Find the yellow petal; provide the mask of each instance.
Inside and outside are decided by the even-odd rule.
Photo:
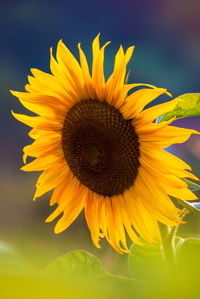
[[[139,136],[144,134],[148,135],[157,133],[156,132],[156,131],[164,127],[166,127],[172,123],[176,118],[176,117],[173,118],[167,121],[163,121],[159,123],[144,123],[141,125],[137,125],[137,120],[135,119],[132,120],[132,124],[136,132]]]
[[[27,92],[34,94],[36,93],[37,95],[38,91],[38,90],[34,88],[34,87],[29,84],[26,84],[25,87],[24,87]]]
[[[119,204],[124,226],[130,238],[134,243],[142,246],[144,243],[139,237],[137,233],[136,233],[132,223],[132,220],[129,215],[129,207],[128,207],[126,202],[123,196],[119,196],[118,201]]]
[[[52,151],[55,151],[62,150],[61,143],[61,136],[56,136],[56,134],[54,138],[49,138],[45,136],[40,137],[34,142],[30,145],[24,147],[23,150],[26,156],[35,157],[44,156],[50,153],[52,153]]]
[[[42,92],[42,93],[59,99],[60,101],[64,102],[67,95],[66,93],[62,93],[62,90],[58,89],[57,88],[57,84],[54,82],[52,82],[52,85],[48,85],[45,80],[45,79],[40,78],[40,81],[39,79],[32,76],[28,76],[28,80],[31,86],[36,90],[38,94],[41,94],[41,90]],[[47,80],[50,81],[52,80]]]
[[[47,116],[56,118],[61,119],[65,117],[67,109],[67,106],[62,103],[59,99],[48,95],[43,95],[33,94],[22,92],[10,91],[14,96],[18,97],[22,105],[26,108],[33,112],[42,116]]]
[[[87,95],[84,84],[84,81],[81,68],[78,62],[73,55],[61,40],[58,42],[57,53],[57,59],[60,66],[67,77],[71,77],[76,87],[76,93],[78,94],[81,99],[85,98]]]
[[[150,230],[151,222],[155,221],[154,220],[153,217],[149,218],[149,222],[144,214],[144,208],[140,208],[140,203],[139,203],[135,193],[130,189],[129,189],[125,191],[123,195],[125,199],[125,203],[129,208],[129,216],[133,225],[135,229],[142,238],[146,241],[150,243],[156,242],[155,241],[154,236]],[[146,223],[148,222],[148,226],[146,226]]]
[[[163,186],[163,190],[164,190],[170,195],[176,198],[177,198],[188,201],[193,200],[198,200],[198,197],[191,191],[187,188],[175,188],[168,185],[166,185],[162,182],[164,181],[160,181],[161,185]]]
[[[135,47],[131,47],[127,49],[126,53],[125,55],[122,46],[120,46],[115,58],[115,62],[113,72],[109,78],[106,83],[106,98],[108,102],[112,105],[114,104],[116,108],[119,108],[123,102],[125,98],[121,96],[123,87],[124,87],[124,83],[126,72],[126,67],[132,55],[134,48]]]
[[[41,104],[42,100],[44,102],[51,103],[55,103],[63,105],[63,102],[59,99],[55,97],[49,95],[39,94],[33,94],[25,92],[20,92],[12,90],[10,90],[11,94],[15,96],[21,100],[36,104]]]
[[[100,32],[95,38],[93,41],[92,46],[92,53],[93,57],[92,64],[92,75],[95,71],[96,63],[98,55],[99,55],[100,47],[99,36],[100,38]]]
[[[61,107],[57,104],[53,105],[46,103],[42,102],[41,104],[34,104],[21,100],[20,99],[20,103],[27,109],[39,115],[39,116],[43,116],[49,118],[53,118],[62,122],[63,122],[65,117],[66,117],[67,112],[67,108],[65,107]]]
[[[39,124],[42,120],[42,118],[38,116],[35,116],[33,117],[21,114],[13,113],[15,112],[11,111],[12,115],[18,120],[23,123],[31,127],[35,127],[35,126],[39,125]]]
[[[100,223],[101,229],[103,233],[103,234],[107,239],[109,238],[108,235],[108,223],[107,219],[106,206],[106,200],[109,200],[109,198],[103,198],[102,200],[101,198],[101,202],[100,206],[101,204],[100,217]]]
[[[64,159],[63,153],[64,152],[56,150],[58,151],[56,153],[47,155],[48,156],[40,157],[36,158],[36,159],[22,167],[21,170],[26,171],[39,171],[52,167],[52,164],[59,162],[61,162],[66,163]]]
[[[167,225],[174,226],[181,222],[180,221],[178,217],[178,210],[173,205],[168,196],[168,195],[164,194],[154,187],[154,188],[148,184],[144,176],[140,175],[142,176],[138,176],[137,181],[134,188],[136,195],[141,197],[143,200],[146,207],[149,211],[151,214],[155,216],[157,220]]]
[[[69,227],[71,224],[78,216],[83,209],[85,204],[85,196],[84,191],[81,192],[79,191],[80,196],[78,198],[77,195],[77,190],[79,190],[80,189],[76,187],[73,191],[69,194],[65,192],[66,196],[62,198],[62,202],[64,202],[64,206],[62,207],[64,212],[63,215],[57,223],[55,227],[54,231],[56,234],[60,233]],[[50,218],[50,217],[45,221],[48,222]],[[58,209],[60,207],[59,205]]]
[[[180,102],[181,101],[176,99],[174,100],[151,107],[143,111],[137,116],[137,120],[141,120],[140,123],[152,122],[153,121],[160,116],[174,109],[178,102]]]
[[[157,160],[161,162],[161,163],[164,161],[168,161],[169,165],[174,165],[178,168],[191,170],[191,167],[185,162],[181,159],[166,151],[162,149],[159,149],[154,147],[150,147],[145,144],[145,146],[140,147],[141,152],[145,155],[149,157],[150,160],[151,158],[154,163]]]
[[[100,212],[101,208],[100,205],[101,201],[96,193],[94,193],[91,191],[89,191],[89,196],[85,209],[85,215],[88,227],[89,227],[91,233],[91,237],[93,241],[93,242],[97,248],[100,248],[99,240],[100,228],[100,221],[99,223],[100,217]]]
[[[122,107],[120,109],[125,119],[128,119],[136,117],[143,109],[144,107],[159,96],[164,93],[166,93],[166,89],[160,88],[155,88],[153,89],[147,88],[143,89],[141,89],[136,91],[129,96],[128,96],[124,102]]]
[[[95,46],[94,49],[94,58],[92,69],[92,74],[93,88],[95,89],[97,97],[100,100],[105,100],[105,87],[104,68],[104,53],[105,47],[111,42],[107,42],[99,51],[95,49],[99,46]],[[96,53],[97,51],[98,53],[98,54]]]
[[[113,219],[114,227],[116,228],[115,231],[117,232],[118,244],[119,246],[122,250],[123,251],[127,252],[128,250],[126,239],[126,237],[124,229],[122,217],[120,209],[120,205],[118,203],[118,196],[113,196],[111,199],[112,208],[113,212]],[[124,248],[121,248],[120,243],[121,242]]]
[[[176,164],[171,162],[167,160],[163,160],[153,159],[147,155],[141,154],[140,157],[140,163],[141,165],[145,165],[154,172],[161,175],[167,177],[165,176],[172,175],[181,178],[191,178],[195,180],[200,180],[195,175],[177,166],[176,165]]]
[[[79,196],[75,196],[77,193],[77,191],[81,192],[80,183],[76,178],[69,174],[67,177],[67,181],[65,177],[64,178],[64,179],[60,181],[60,182],[55,188],[52,195],[51,202],[50,200],[50,205],[54,205],[56,203],[58,204],[57,208],[54,211],[46,220],[46,222],[50,222],[52,221],[62,213],[65,209],[67,207],[71,206],[73,200],[75,205],[75,201],[79,199]]]
[[[152,187],[152,183],[149,182],[157,182],[157,188],[160,188],[162,192],[174,197],[177,198],[184,200],[194,200],[198,199],[196,195],[193,192],[186,188],[176,188],[171,186],[165,182],[163,181],[162,177],[157,176],[155,175],[151,172],[146,169],[144,170],[143,168],[143,176],[147,175],[146,176],[147,180]],[[145,170],[145,175],[144,173]],[[155,183],[154,184],[155,186]]]
[[[87,60],[85,55],[81,48],[81,44],[79,42],[78,47],[80,59],[80,62],[82,70],[83,76],[85,83],[85,87],[88,93],[89,98],[94,99],[95,97],[95,95],[92,84],[92,80],[89,69]]]
[[[155,174],[159,176],[160,180],[162,179],[164,181],[171,186],[178,188],[182,188],[187,187],[187,184],[182,180],[175,176],[175,173],[169,173],[169,171],[167,171],[165,172],[164,168],[160,167],[157,165],[157,161],[154,161],[153,163],[147,159],[143,157],[140,157],[140,163],[143,167],[149,171],[151,171]],[[168,168],[170,168],[170,165],[168,165]]]
[[[77,101],[79,98],[79,96],[77,96],[76,85],[69,73],[67,71],[67,75],[66,76],[66,72],[63,72],[63,68],[61,67],[60,66],[53,56],[52,51],[52,47],[50,50],[50,68],[52,73],[57,79],[64,90],[65,90],[66,94],[66,102],[71,103],[72,105],[73,101]]]
[[[63,215],[59,221],[57,223],[55,227],[54,232],[57,234],[62,232],[70,226],[79,215],[82,210],[83,210],[84,204],[83,198],[80,197],[78,202],[77,200],[75,205],[73,202],[73,206],[69,210],[65,209]]]
[[[69,170],[65,163],[64,165],[54,166],[56,167],[45,169],[39,177],[37,182],[36,187],[37,188],[33,199],[34,200],[38,197],[42,196],[42,195],[56,187],[64,178],[65,177],[66,177],[66,181],[69,173]]]
[[[120,45],[119,49],[115,57],[114,68],[113,67],[113,72],[112,76],[114,76],[115,72],[119,69],[121,65],[123,60],[124,60],[124,51],[122,45]]]
[[[150,145],[161,146],[159,147],[165,148],[173,144],[182,143],[188,140],[192,134],[200,134],[200,133],[195,130],[190,129],[186,129],[172,126],[168,126],[156,131],[154,134],[140,134],[139,138],[141,143],[146,143]]]
[[[180,222],[179,216],[178,215],[178,211],[179,211],[173,204],[168,195],[166,190],[162,190],[159,185],[158,183],[159,181],[158,177],[155,177],[150,173],[142,167],[141,167],[139,171],[139,173],[134,186],[135,191],[138,196],[141,194],[142,197],[147,204],[151,205],[152,213],[154,211],[163,218],[165,222],[161,221],[164,223],[168,225],[175,225]]]

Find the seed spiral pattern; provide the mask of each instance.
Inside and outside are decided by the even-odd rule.
[[[62,145],[65,158],[72,172],[80,182],[99,195],[108,196],[112,196],[121,194],[132,185],[138,173],[139,161],[139,146],[138,137],[130,120],[124,119],[120,111],[104,101],[94,100],[82,100],[74,105],[69,111],[66,116],[62,132]]]

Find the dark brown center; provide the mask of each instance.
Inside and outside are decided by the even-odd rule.
[[[65,118],[62,134],[62,143],[65,158],[72,172],[81,183],[98,194],[105,196],[111,196],[121,194],[133,184],[138,172],[139,162],[139,146],[138,137],[130,120],[126,120],[118,110],[106,102],[101,102],[97,100],[82,100],[76,104],[70,109]]]

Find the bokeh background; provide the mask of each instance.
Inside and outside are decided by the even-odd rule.
[[[200,92],[200,0],[142,0],[138,1],[130,0],[78,0],[31,0],[11,1],[0,0],[0,7],[0,162],[0,248],[8,247],[20,257],[28,262],[32,263],[33,267],[42,267],[57,256],[73,249],[85,249],[101,257],[102,262],[107,269],[121,273],[126,271],[118,261],[123,261],[127,257],[119,255],[103,241],[101,250],[97,250],[92,243],[82,215],[67,231],[59,235],[53,234],[54,224],[45,224],[44,220],[52,210],[48,205],[50,193],[34,202],[32,200],[37,173],[23,173],[19,169],[22,165],[22,147],[32,142],[27,136],[28,128],[14,119],[11,115],[11,110],[20,113],[26,112],[15,98],[9,93],[9,89],[23,91],[31,66],[49,72],[49,49],[52,45],[54,49],[61,38],[77,56],[77,44],[80,40],[83,48],[91,59],[91,41],[100,31],[102,43],[111,39],[112,43],[106,51],[106,75],[112,70],[113,58],[120,44],[126,47],[135,44],[136,48],[132,61],[129,65],[130,74],[129,81],[154,84],[168,89],[174,97],[184,93],[193,92]],[[188,142],[182,145],[176,145],[168,149],[192,165],[194,173],[200,176],[200,140],[199,136],[193,136]],[[196,216],[187,216],[188,223],[180,228],[180,234],[187,236],[200,236],[200,219]],[[200,129],[200,117],[195,117],[177,121],[178,126]],[[157,102],[165,101],[168,97],[160,97]]]

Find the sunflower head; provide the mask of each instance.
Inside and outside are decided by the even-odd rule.
[[[64,123],[62,135],[62,145],[65,158],[72,172],[79,180],[82,184],[86,186],[92,191],[103,196],[111,196],[121,194],[132,185],[137,175],[137,171],[139,164],[139,148],[138,137],[130,121],[124,119],[121,113],[115,107],[111,106],[105,101],[92,100],[83,100],[74,105],[69,111]]]
[[[26,92],[12,92],[26,108],[35,113],[37,116],[27,116],[13,113],[14,117],[32,128],[29,135],[34,140],[32,144],[24,147],[24,160],[25,164],[28,156],[36,159],[21,168],[25,171],[43,171],[38,179],[34,199],[53,189],[50,205],[57,205],[54,212],[47,218],[47,222],[61,216],[55,227],[56,234],[62,232],[75,220],[83,209],[94,244],[99,247],[100,238],[105,237],[112,246],[119,252],[128,252],[126,233],[133,242],[141,245],[160,241],[158,222],[173,226],[181,222],[180,217],[181,212],[171,201],[170,196],[176,197],[183,200],[193,200],[197,197],[188,189],[186,183],[181,179],[186,177],[197,179],[190,171],[190,166],[164,149],[172,144],[184,142],[197,131],[169,126],[174,119],[160,123],[154,123],[157,117],[173,109],[177,103],[176,99],[147,109],[144,107],[163,93],[170,95],[165,89],[146,84],[126,84],[126,67],[132,55],[134,47],[129,47],[125,53],[121,45],[116,55],[112,74],[105,81],[104,72],[104,51],[109,42],[100,47],[99,35],[93,40],[92,47],[93,58],[91,73],[86,57],[78,43],[79,62],[72,54],[62,41],[59,41],[55,58],[50,50],[50,74],[31,68],[32,76],[28,77],[29,82],[25,87]]]

